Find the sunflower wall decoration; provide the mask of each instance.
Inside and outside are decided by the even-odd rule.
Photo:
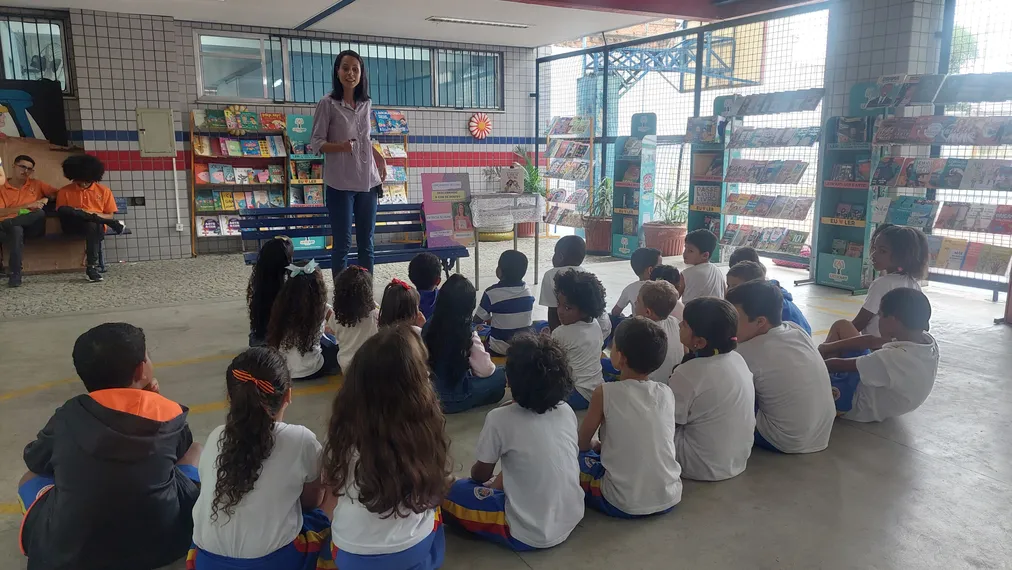
[[[492,122],[489,116],[485,113],[476,113],[470,118],[468,126],[470,133],[475,139],[482,140],[486,139],[492,130]]]

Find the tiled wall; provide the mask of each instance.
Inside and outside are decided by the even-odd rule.
[[[482,167],[510,164],[512,148],[519,144],[533,145],[534,50],[420,41],[411,41],[175,20],[171,18],[71,10],[72,53],[75,57],[78,94],[75,112],[69,126],[81,138],[85,150],[106,160],[109,168],[106,179],[117,196],[144,196],[147,205],[131,207],[123,219],[135,233],[106,240],[106,258],[110,261],[133,261],[187,257],[191,250],[189,215],[189,112],[195,108],[220,108],[224,105],[198,102],[194,38],[194,30],[286,35],[309,38],[354,40],[454,48],[494,50],[505,53],[505,112],[492,113],[493,135],[484,141],[475,141],[466,130],[470,112],[406,109],[411,131],[410,143],[409,200],[421,202],[420,174],[424,172],[467,171],[477,192],[487,186],[481,176]],[[183,231],[178,233],[171,159],[140,159],[137,139],[135,110],[143,107],[174,108],[178,145],[177,174]],[[236,251],[238,244],[236,238],[198,238],[198,252]],[[314,105],[249,106],[259,112],[311,113]]]

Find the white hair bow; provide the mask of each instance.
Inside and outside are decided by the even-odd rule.
[[[314,273],[320,265],[313,258],[303,266],[298,266],[294,264],[289,264],[286,268],[290,273],[290,277],[295,277],[301,274],[310,275]]]

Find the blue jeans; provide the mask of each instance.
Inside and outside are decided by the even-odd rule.
[[[495,404],[499,403],[505,395],[506,379],[504,367],[498,366],[493,374],[486,378],[473,377],[468,371],[468,378],[464,380],[470,384],[470,392],[465,398],[448,401],[442,398],[452,396],[448,394],[440,394],[442,409],[445,414],[453,414],[463,412],[476,407]]]
[[[346,267],[348,253],[351,246],[353,219],[355,227],[358,256],[356,264],[372,273],[374,262],[374,232],[376,221],[378,186],[366,192],[345,191],[326,186],[326,204],[329,215],[333,239],[333,245],[331,257],[332,272],[335,276]]]
[[[573,410],[579,411],[588,409],[589,405],[589,401],[583,397],[581,393],[574,388],[570,395],[565,400]]]

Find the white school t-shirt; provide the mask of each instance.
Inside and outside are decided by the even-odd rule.
[[[862,422],[880,421],[913,411],[923,403],[931,392],[937,372],[939,355],[937,343],[931,335],[924,333],[931,342],[923,344],[906,341],[886,342],[882,348],[866,356],[858,357],[856,363],[860,378],[855,394],[852,410],[843,415],[844,419]]]
[[[667,318],[657,322],[665,333],[667,340],[667,350],[665,359],[661,366],[656,370],[648,375],[649,379],[666,385],[670,376],[676,365],[680,363],[684,356],[684,345],[680,342],[679,330],[680,320],[673,315],[671,315]]]
[[[681,468],[676,458],[675,438],[675,399],[670,389],[664,384],[646,380],[624,380],[603,384],[603,405],[604,421],[600,427],[601,447],[601,461],[606,470],[601,486],[601,493],[607,501],[624,512],[633,515],[647,515],[665,510],[677,504],[681,498],[682,486],[680,478]]]
[[[286,359],[292,379],[301,379],[312,375],[319,371],[324,365],[324,359],[321,346],[318,338],[323,336],[327,322],[325,321],[320,324],[318,337],[311,350],[305,353],[301,353],[297,347],[292,347],[282,351]]]
[[[740,354],[733,352],[707,357],[698,357],[676,367],[668,383],[675,395],[677,428],[675,438],[677,454],[685,478],[707,481],[718,481],[732,478],[744,471],[754,442],[755,416],[754,404],[755,398],[752,375]]]
[[[568,325],[561,325],[552,332],[552,338],[559,342],[565,352],[574,376],[575,388],[589,402],[594,389],[603,382],[601,359],[603,340],[602,331],[598,323],[581,321]]]
[[[622,291],[616,306],[617,306],[622,310],[631,305],[631,315],[636,315],[636,301],[642,287],[647,281],[637,280],[626,286]]]
[[[235,507],[231,517],[219,510],[217,520],[212,522],[211,517],[215,485],[218,477],[217,462],[220,452],[220,438],[225,426],[219,426],[210,433],[198,463],[198,471],[204,487],[193,508],[193,540],[200,549],[221,556],[246,559],[263,557],[291,543],[302,530],[303,520],[300,499],[304,484],[320,479],[322,447],[313,432],[302,426],[276,422],[274,426],[275,442],[274,447],[262,466],[261,472],[251,491],[245,495]]]
[[[784,453],[809,453],[824,450],[828,445],[836,411],[831,389],[829,374],[824,361],[811,337],[795,323],[785,322],[780,326],[739,344],[737,350],[744,359],[753,375],[758,410],[756,414],[756,430],[770,443]]]
[[[345,326],[337,323],[336,319],[332,316],[328,326],[334,333],[338,346],[338,362],[342,372],[346,372],[355,353],[366,341],[378,332],[378,309],[374,309],[368,316],[358,323],[352,326]]]
[[[435,523],[435,508],[420,513],[407,511],[407,516],[400,516],[395,513],[385,518],[371,512],[358,501],[360,491],[352,478],[342,490],[332,517],[332,541],[337,548],[352,554],[363,555],[378,555],[402,552],[422,542],[433,532]],[[353,474],[355,467],[354,462],[349,468],[348,474]]]
[[[880,336],[878,314],[882,298],[885,294],[894,289],[903,288],[911,288],[920,291],[920,286],[916,280],[908,275],[898,274],[886,274],[874,280],[870,286],[862,308],[870,312],[873,316],[865,328],[861,332],[869,335]]]
[[[476,460],[491,465],[501,460],[504,492],[506,496],[505,515],[511,536],[533,548],[549,548],[564,542],[584,516],[584,492],[580,485],[579,451],[577,437],[578,425],[576,415],[567,403],[561,402],[557,407],[542,414],[538,414],[515,403],[494,409],[487,414],[476,448]]]
[[[697,298],[704,297],[713,297],[724,298],[726,286],[725,277],[718,267],[712,263],[706,262],[695,265],[689,266],[681,272],[685,280],[685,289],[681,299],[686,304]]]

